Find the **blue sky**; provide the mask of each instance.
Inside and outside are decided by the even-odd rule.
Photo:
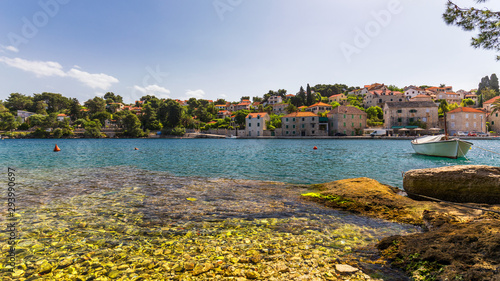
[[[124,97],[125,102],[132,102],[147,94],[171,98],[186,99],[190,97],[236,101],[242,96],[262,96],[270,90],[285,89],[294,95],[301,86],[341,83],[351,86],[360,86],[377,82],[403,87],[409,85],[438,85],[442,83],[453,86],[455,90],[476,88],[482,76],[496,73],[499,65],[493,52],[470,47],[470,37],[474,34],[445,24],[442,19],[446,0],[340,0],[336,1],[318,0],[184,0],[180,1],[58,0],[2,0],[0,7],[0,99],[5,100],[13,91],[28,95],[44,92],[54,92],[83,101],[111,91]],[[473,1],[462,0],[459,4],[472,5]],[[496,4],[491,7],[500,10],[500,5]]]

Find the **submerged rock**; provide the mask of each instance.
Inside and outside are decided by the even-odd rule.
[[[422,195],[446,201],[465,203],[475,203],[500,204],[500,167],[496,167],[480,165],[458,165],[456,166],[412,170],[405,173],[403,183],[404,188],[410,198],[418,200],[426,200],[427,198],[418,195]]]

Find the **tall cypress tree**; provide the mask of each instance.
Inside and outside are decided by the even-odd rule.
[[[490,88],[494,90],[494,91],[498,93],[499,91],[499,82],[498,78],[494,72],[489,79]]]
[[[309,106],[313,104],[313,98],[311,93],[311,89],[309,84],[307,84],[306,93],[306,105]]]

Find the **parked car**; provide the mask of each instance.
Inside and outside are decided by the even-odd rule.
[[[386,136],[387,134],[387,130],[383,129],[379,129],[374,131],[369,135],[373,137],[376,136]]]
[[[478,132],[477,135],[479,137],[488,137],[489,135],[489,133],[482,132]]]
[[[478,135],[474,132],[470,132],[469,131],[468,136],[476,136]]]
[[[348,136],[346,134],[342,133],[336,133],[335,136]]]
[[[456,135],[459,136],[468,136],[468,133],[470,132],[464,131],[466,132],[462,131],[458,131]]]

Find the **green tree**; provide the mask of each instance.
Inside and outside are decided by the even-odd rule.
[[[103,111],[99,112],[98,112],[92,115],[92,119],[98,119],[101,124],[105,124],[105,120],[110,120],[112,119],[112,115],[109,112]]]
[[[241,129],[245,128],[246,118],[246,116],[251,112],[248,110],[240,110],[235,112],[235,122],[240,128]]]
[[[149,103],[144,106],[142,111],[143,115],[141,117],[141,121],[143,125],[144,128],[150,130],[161,130],[163,126],[162,126],[161,122],[157,119],[157,116],[156,111]]]
[[[48,105],[42,100],[40,100],[35,103],[35,112],[36,114],[47,115],[46,107],[47,109]]]
[[[462,107],[466,107],[472,105],[476,104],[475,103],[472,99],[463,99],[461,102],[460,106]]]
[[[466,31],[478,31],[477,35],[472,37],[471,44],[474,48],[478,48],[491,49],[495,51],[500,51],[500,43],[499,39],[500,31],[500,13],[496,11],[493,11],[487,8],[481,9],[476,7],[464,8],[457,5],[452,1],[448,1],[446,5],[446,9],[443,15],[444,20],[447,24],[461,27]],[[487,0],[475,0],[476,3],[480,3],[487,2]],[[497,60],[500,60],[500,56],[497,56]]]
[[[101,125],[99,121],[97,120],[94,120],[90,121],[86,121],[84,125],[85,130],[84,132],[84,136],[87,137],[94,138],[98,138],[102,137],[101,129]]]
[[[63,129],[59,128],[57,128],[53,130],[52,134],[54,138],[58,138],[57,139],[62,137],[64,133],[63,134]]]
[[[102,112],[106,111],[106,101],[103,99],[99,97],[95,97],[92,99],[87,100],[84,104],[89,110],[90,115],[91,114],[94,114],[98,112]]]
[[[227,103],[225,99],[220,99],[220,98],[216,100],[215,104],[218,105],[225,105]]]
[[[449,111],[450,111],[449,106],[446,100],[445,99],[441,99],[440,101],[439,99],[440,105],[438,107],[438,112],[441,117],[444,113],[445,113]]]
[[[180,123],[182,116],[183,108],[179,103],[174,100],[168,99],[162,106],[158,111],[158,118],[164,126],[170,128],[174,128],[181,124]],[[207,111],[204,108],[200,107],[198,109]],[[211,115],[210,118],[211,120]]]
[[[372,106],[366,109],[367,116],[367,119],[370,119],[375,121],[379,121],[384,119],[383,116],[383,109],[377,106]]]
[[[402,88],[400,88],[394,85],[390,85],[386,87],[391,91],[403,92],[404,94],[404,89]]]
[[[34,103],[33,97],[27,96],[17,93],[11,93],[9,97],[6,101],[5,106],[11,110],[22,110],[31,111],[33,107]]]
[[[71,104],[71,99],[65,97],[60,94],[56,93],[43,92],[42,94],[34,94],[34,95],[33,99],[35,103],[41,101],[42,101],[47,104],[47,112],[50,113],[59,112],[64,110],[69,109],[69,108]]]
[[[76,98],[73,98],[70,103],[69,109],[69,113],[71,118],[71,120],[76,120],[82,117],[81,109],[81,106],[79,102]]]
[[[285,109],[288,114],[295,112],[298,110],[296,106],[290,103],[286,108],[287,109]]]
[[[139,119],[136,115],[131,112],[129,112],[122,120],[122,125],[123,123],[124,130],[123,134],[126,136],[137,137],[143,137],[145,133],[143,131],[141,128],[141,123]]]
[[[123,103],[123,99],[120,95],[116,95],[112,92],[107,92],[104,96],[104,100],[111,100],[115,103]]]
[[[2,111],[4,112],[0,112],[0,130],[11,130],[16,129],[19,125],[20,123],[13,114],[8,111]]]

